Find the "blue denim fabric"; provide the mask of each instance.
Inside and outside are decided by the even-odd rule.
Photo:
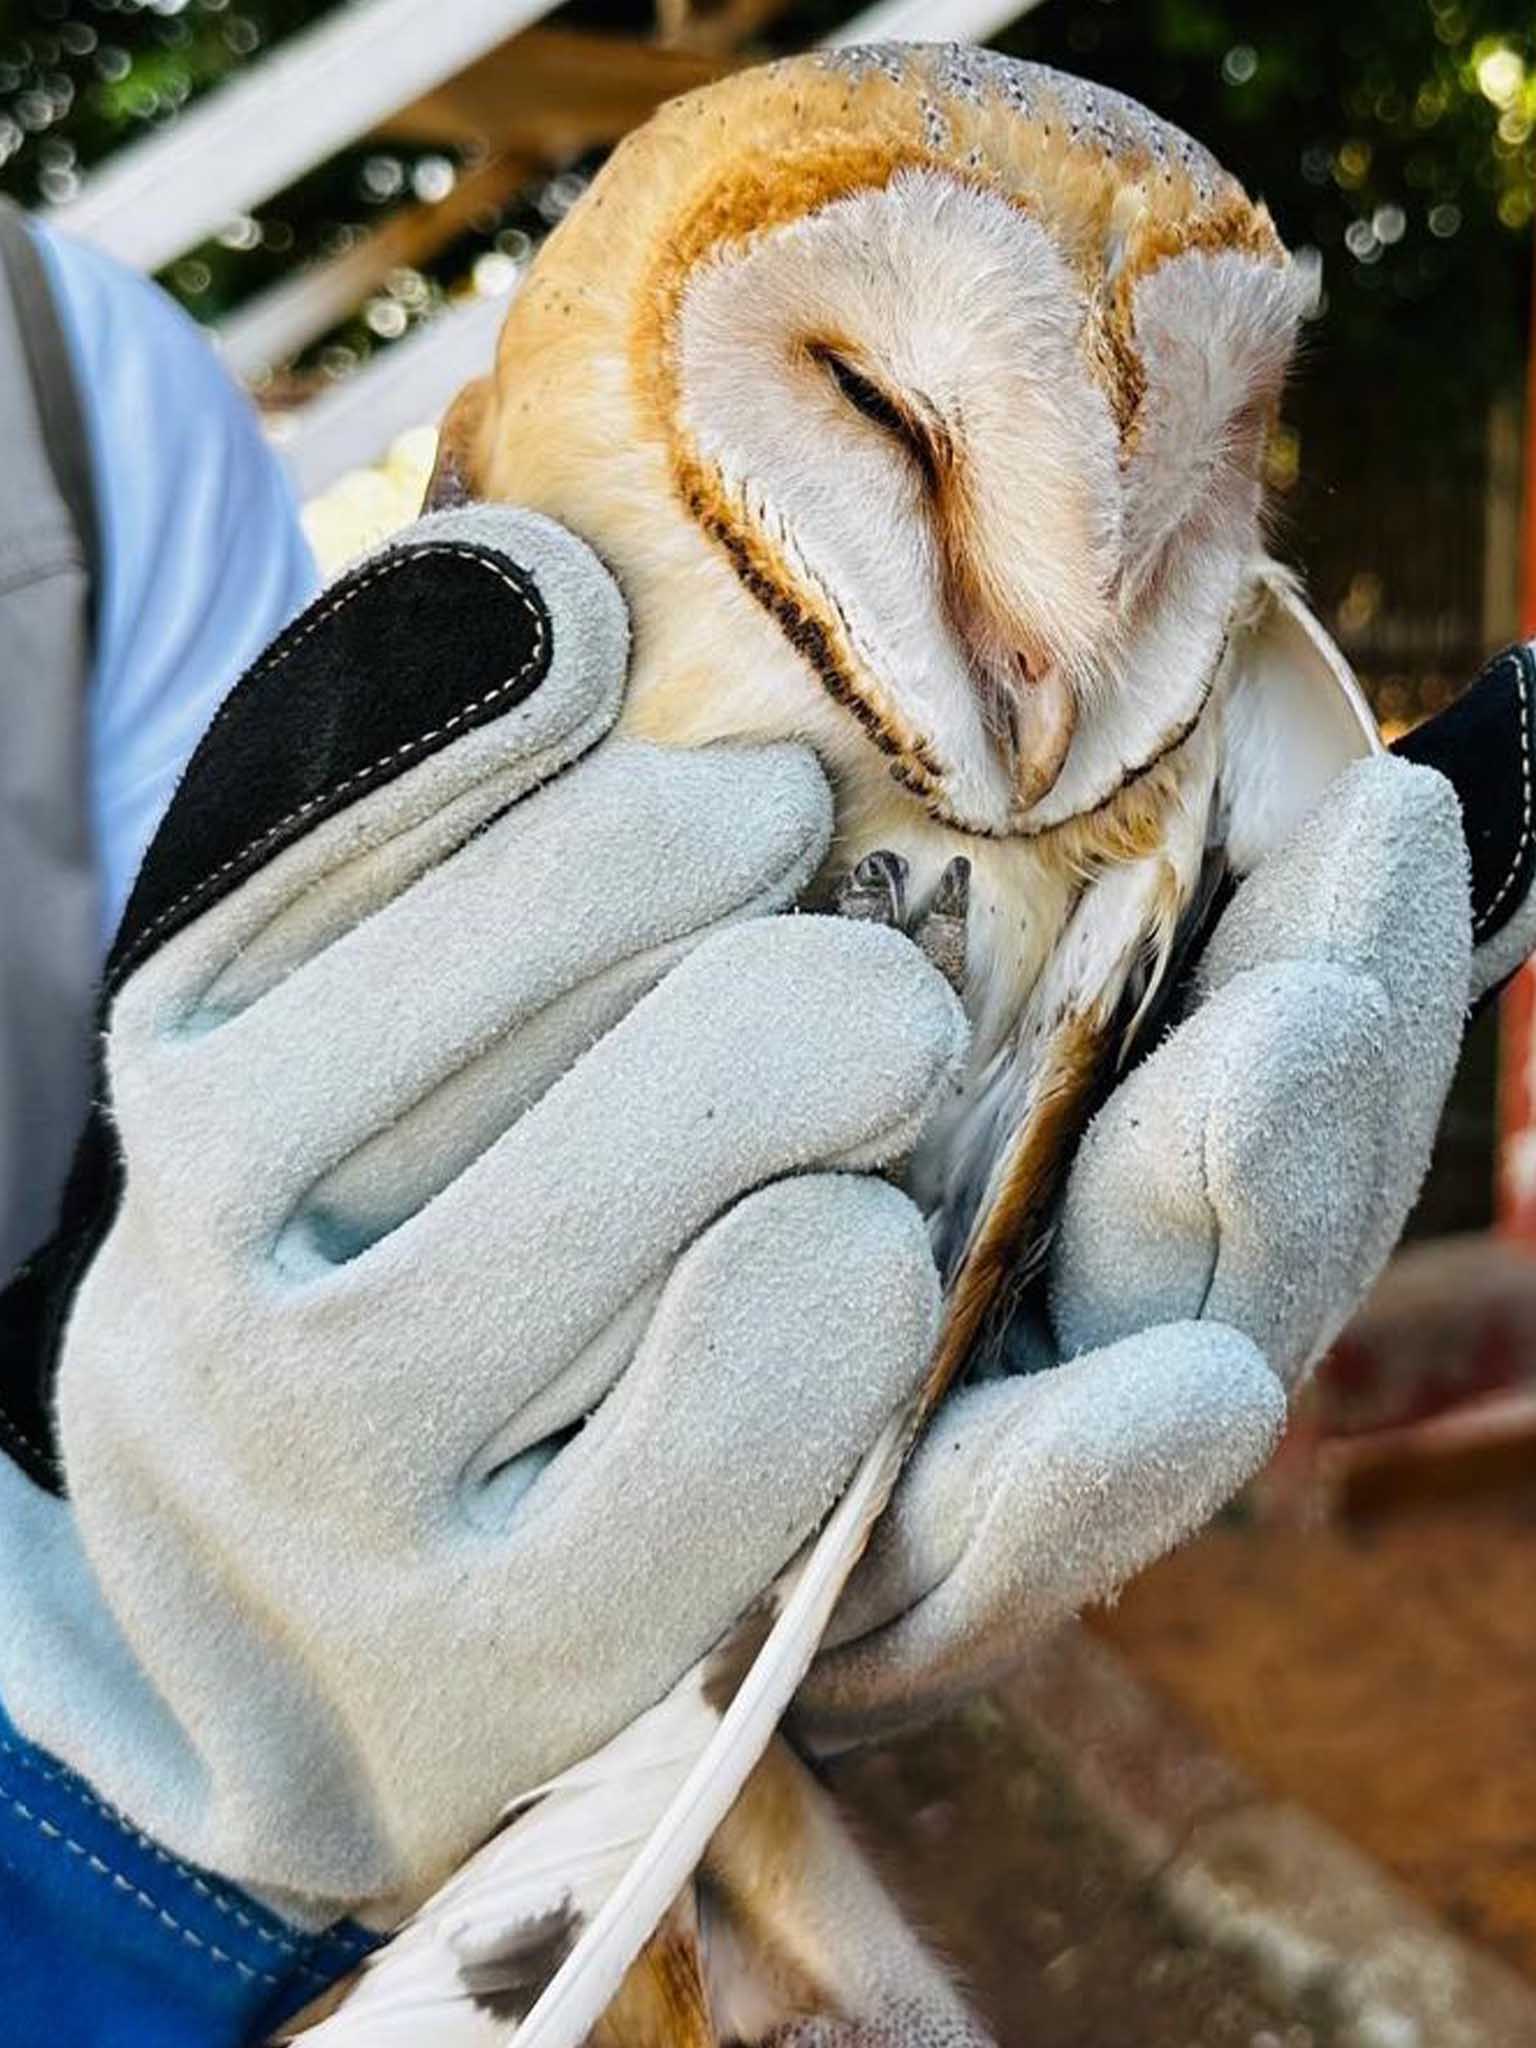
[[[199,1872],[166,1853],[93,1795],[86,1783],[20,1736],[0,1708],[0,2039],[7,2048],[230,2048],[261,2041],[267,2031],[355,1965],[375,1939],[348,1922],[316,1935],[297,1930],[221,1879]]]

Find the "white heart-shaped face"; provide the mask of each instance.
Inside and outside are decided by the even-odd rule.
[[[812,672],[904,767],[933,814],[970,832],[1032,833],[1091,808],[1188,730],[1210,689],[1242,566],[1257,550],[1261,437],[1295,329],[1295,294],[1283,264],[1228,252],[1185,251],[1137,280],[1132,300],[1142,381],[1131,435],[1116,421],[1095,351],[1103,330],[1084,277],[1102,294],[1113,281],[1114,250],[1074,264],[1027,209],[963,177],[912,170],[710,256],[687,281],[674,336],[677,428],[711,478],[715,538],[727,522],[750,538],[756,594],[778,612]]]

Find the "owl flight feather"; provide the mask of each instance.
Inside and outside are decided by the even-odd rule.
[[[807,2009],[834,2014],[854,2041],[984,2038],[867,1871],[776,1729],[922,1421],[1003,1320],[1010,1292],[1044,1254],[1053,1190],[1098,1084],[1138,1028],[1216,872],[1247,870],[1376,736],[1347,668],[1262,547],[1262,462],[1305,296],[1267,214],[1196,144],[1119,94],[971,48],[894,46],[834,51],[746,72],[667,106],[623,144],[539,254],[507,318],[493,374],[464,392],[444,425],[438,474],[450,488],[547,512],[589,540],[615,571],[633,613],[634,654],[623,724],[674,745],[799,736],[817,749],[835,788],[838,833],[813,903],[886,893],[887,914],[943,946],[974,1026],[968,1073],[909,1168],[947,1281],[947,1316],[926,1388],[873,1448],[823,1534],[729,1642],[603,1751],[520,1803],[502,1831],[372,1964],[315,2038],[338,2043],[578,2045],[758,2038]],[[711,1881],[698,1905],[688,1883],[701,1858]]]

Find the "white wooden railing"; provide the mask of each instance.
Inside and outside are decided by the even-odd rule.
[[[120,152],[48,219],[144,271],[159,269],[357,138],[389,126],[420,102],[430,115],[448,81],[465,78],[552,10],[558,0],[353,0],[321,23],[292,37],[169,126]],[[401,431],[437,418],[461,383],[489,363],[506,302],[502,295],[472,296],[379,353],[350,377],[273,423],[273,435],[303,497],[312,498],[347,471],[373,460]],[[281,362],[356,309],[393,265],[440,246],[477,207],[506,194],[532,166],[512,149],[466,174],[451,200],[398,213],[344,255],[299,271],[231,316],[213,335],[233,369],[244,377]],[[868,40],[984,40],[1042,0],[876,0],[826,39],[839,44]],[[625,46],[655,63],[657,98],[692,82],[686,59],[662,46]],[[541,109],[537,133],[582,136],[581,123]],[[542,30],[527,39],[530,60],[563,40]],[[593,36],[591,77],[602,75],[604,40]],[[576,39],[564,38],[564,62],[572,77],[571,51]],[[607,118],[625,117],[622,94]]]

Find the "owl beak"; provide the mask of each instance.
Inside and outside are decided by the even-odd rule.
[[[1021,656],[1016,663],[1020,683],[1010,696],[1010,718],[1013,758],[1013,778],[1018,809],[1028,811],[1053,788],[1060,776],[1077,726],[1077,702],[1069,677],[1059,663],[1036,676]]]

